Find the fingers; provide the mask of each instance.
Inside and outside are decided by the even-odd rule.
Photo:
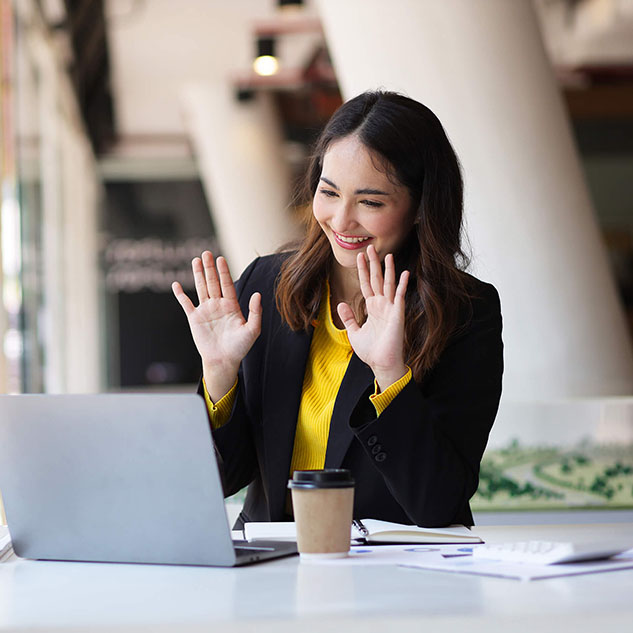
[[[257,292],[250,297],[249,304],[249,310],[247,322],[248,327],[253,333],[258,335],[261,330],[262,309],[261,304],[261,294]]]
[[[397,288],[396,287],[395,299],[404,301],[405,296],[408,282],[410,275],[409,271],[407,269],[401,273],[399,282]]]
[[[367,249],[367,255],[369,260],[370,276],[370,282],[373,293],[377,295],[382,294],[384,290],[383,285],[384,287],[382,268],[380,260],[374,246],[370,245]]]
[[[357,322],[353,312],[350,306],[346,303],[339,303],[337,306],[337,311],[340,318],[344,325],[346,330],[351,334],[355,333],[360,327]]]
[[[379,255],[372,244],[367,249],[367,254],[359,253],[357,260],[358,275],[362,293],[365,299],[377,295],[383,295],[392,302],[394,300],[396,289],[396,281],[394,257],[391,253],[387,254],[384,261],[385,267],[384,278]]]
[[[395,281],[395,268],[394,259],[392,254],[387,254],[385,258],[384,292],[386,298],[393,302],[394,299],[396,286]]]
[[[370,297],[374,294],[371,286],[369,272],[364,253],[359,253],[357,257],[357,267],[361,291],[364,298],[366,299]]]
[[[219,274],[219,279],[223,298],[237,300],[237,296],[236,293],[226,260],[220,256],[216,261],[217,270]]]
[[[214,263],[214,259],[212,254],[209,250],[202,253],[202,262],[207,286],[208,296],[211,298],[221,298],[222,294],[217,272]]]
[[[404,300],[410,275],[409,271],[403,271],[396,287],[396,280],[395,261],[392,252],[386,255],[384,261],[384,278],[379,255],[372,244],[367,249],[367,260],[364,254],[360,253],[357,258],[357,266],[362,295],[366,300],[374,296],[383,296],[391,303]]]
[[[189,297],[185,294],[181,285],[179,282],[174,282],[172,285],[172,290],[176,298],[183,309],[186,315],[188,316],[196,309]]]
[[[207,286],[202,261],[198,256],[192,260],[192,267],[195,287],[199,302],[201,303],[209,298]]]
[[[209,299],[218,299],[225,298],[237,300],[237,297],[233,283],[226,260],[221,256],[214,262],[213,254],[209,251],[204,251],[201,258],[197,257],[192,260],[192,267],[196,292],[200,303]]]

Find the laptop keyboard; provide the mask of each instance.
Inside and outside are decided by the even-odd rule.
[[[297,553],[296,543],[267,541],[250,542],[241,540],[232,541],[237,560],[246,563],[273,558],[292,555]]]

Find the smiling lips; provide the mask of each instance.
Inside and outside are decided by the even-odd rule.
[[[372,238],[368,236],[345,236],[337,233],[333,231],[334,238],[338,245],[339,245],[343,248],[350,250],[355,250],[363,247]]]

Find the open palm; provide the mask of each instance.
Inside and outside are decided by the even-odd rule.
[[[257,292],[250,298],[248,319],[245,319],[240,308],[232,279],[225,259],[219,256],[214,264],[213,254],[206,250],[200,258],[195,258],[192,263],[196,291],[199,302],[197,308],[183,290],[181,284],[174,282],[172,289],[187,317],[194,342],[202,360],[207,387],[210,381],[207,376],[207,369],[211,367],[214,374],[224,376],[223,382],[233,382],[241,361],[248,352],[259,335],[261,327],[261,296]]]
[[[409,273],[405,270],[401,275],[397,287],[395,281],[395,267],[393,257],[390,253],[385,258],[385,272],[383,277],[381,263],[373,246],[368,246],[369,269],[364,254],[359,254],[357,262],[360,287],[366,304],[367,318],[363,324],[359,325],[350,306],[341,302],[337,307],[338,313],[347,331],[349,340],[356,355],[372,369],[381,389],[385,388],[407,373],[404,361],[404,330],[405,296]]]

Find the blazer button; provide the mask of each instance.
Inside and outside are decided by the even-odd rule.
[[[382,452],[379,452],[375,457],[375,461],[380,462],[384,461],[386,458],[386,453]]]
[[[381,451],[382,447],[380,444],[376,444],[372,447],[372,451],[371,451],[373,455],[377,455]]]
[[[373,435],[369,437],[367,441],[368,446],[373,446],[378,440],[377,436],[375,435]]]

